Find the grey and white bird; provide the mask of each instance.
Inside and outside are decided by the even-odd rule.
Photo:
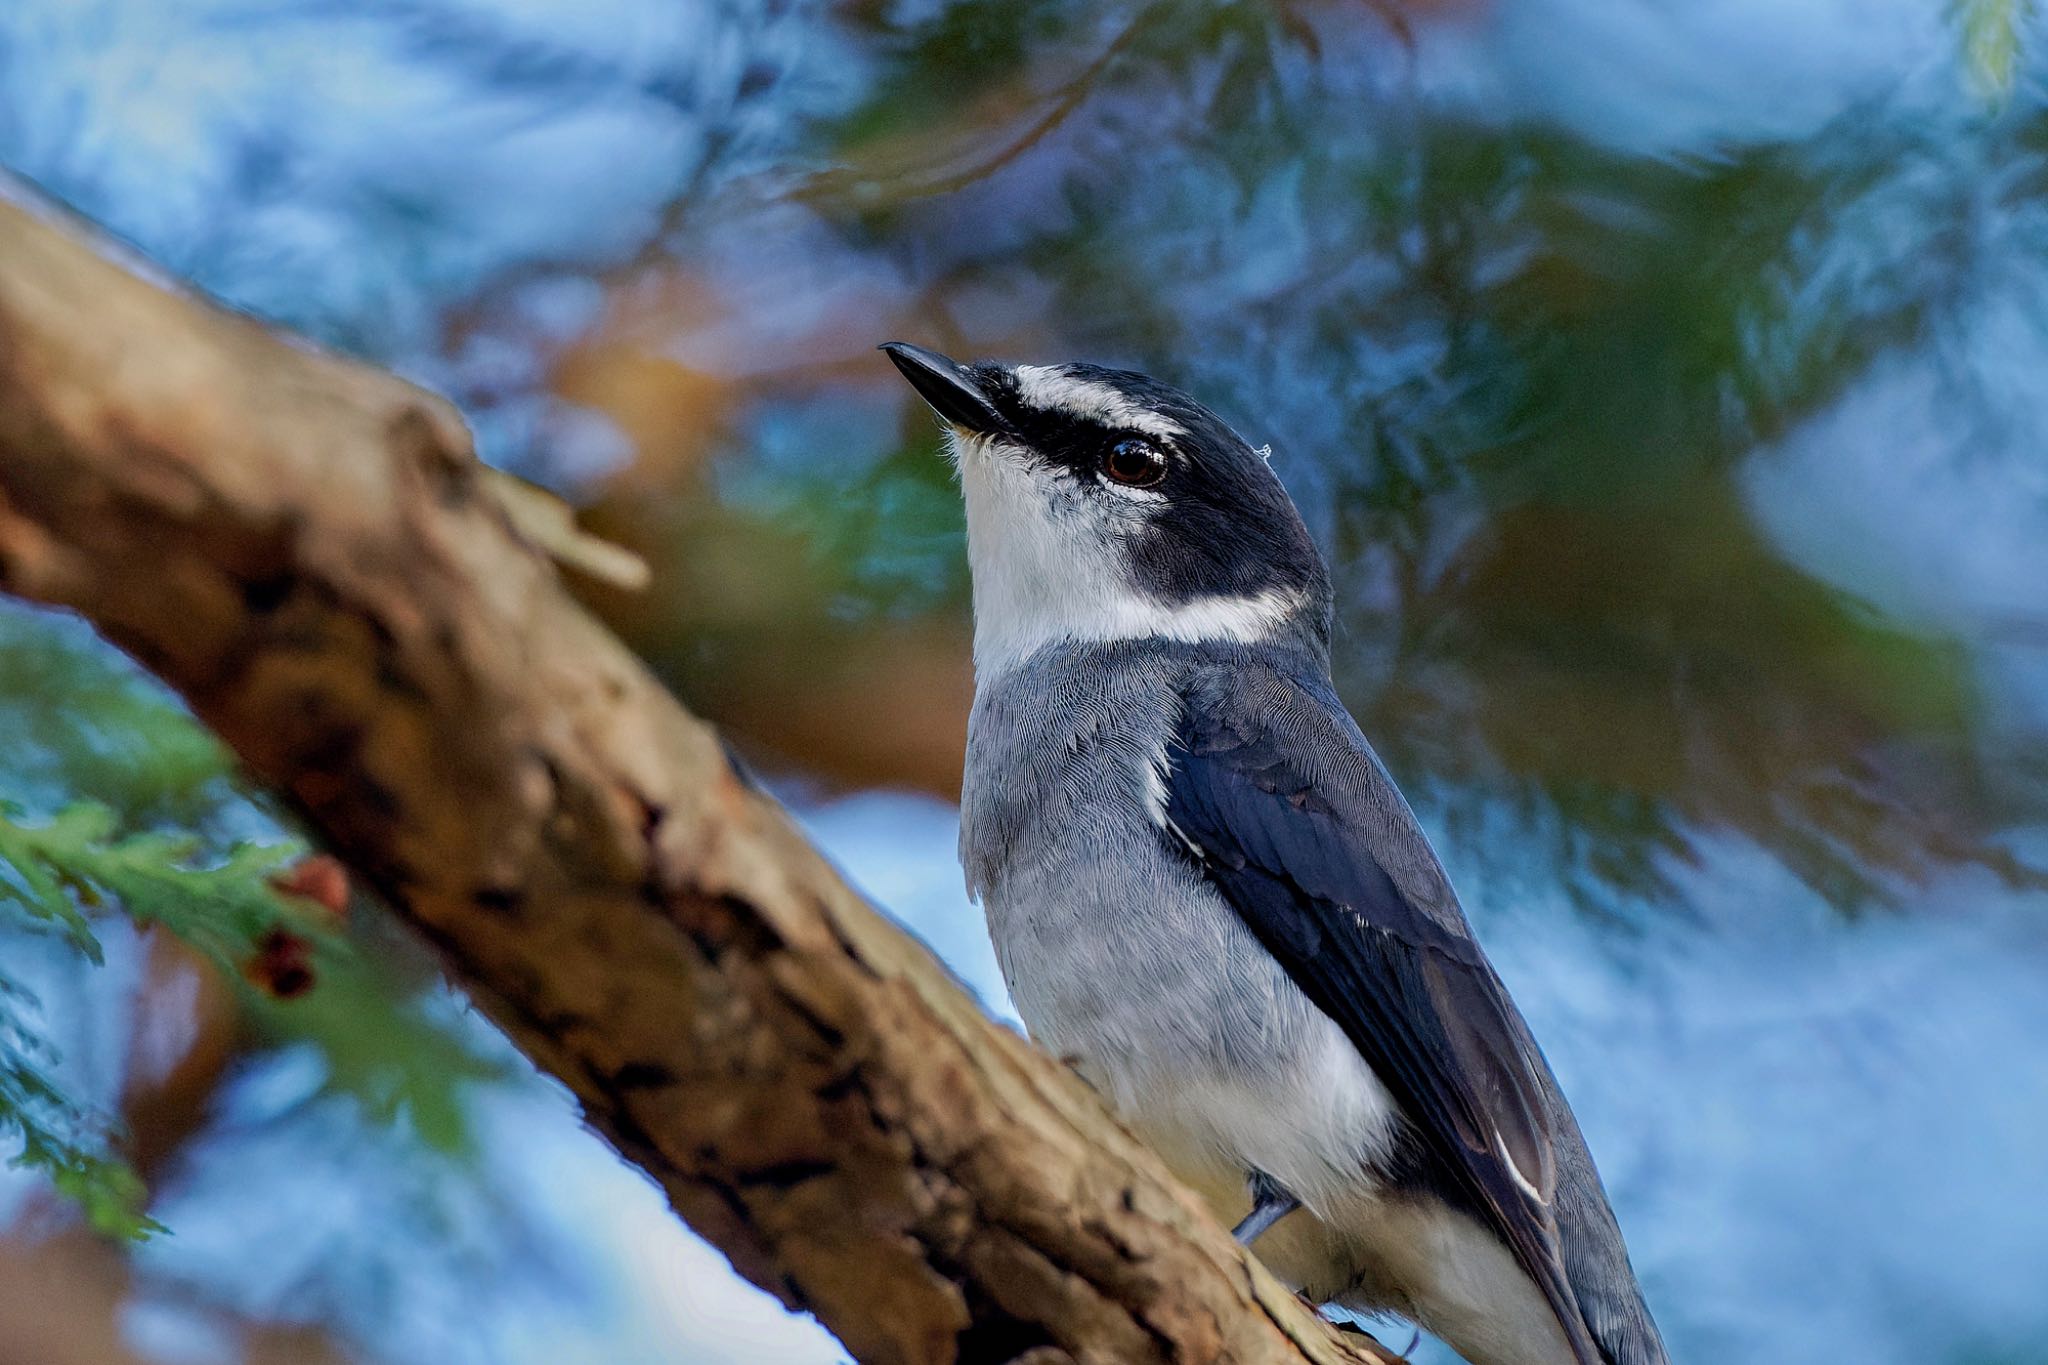
[[[961,857],[1017,1008],[1035,1040],[1076,1067],[1278,1275],[1317,1302],[1412,1318],[1477,1365],[1667,1365],[1612,1212],[1575,1120],[1528,1028],[1481,950],[1426,835],[1332,687],[1328,669],[1331,586],[1322,558],[1266,457],[1189,396],[1140,374],[1085,365],[959,364],[922,347],[892,342],[882,348],[946,425],[965,498],[977,677],[962,798]]]

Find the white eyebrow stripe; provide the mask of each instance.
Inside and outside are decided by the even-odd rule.
[[[1070,376],[1063,367],[1023,365],[1014,367],[1020,401],[1035,409],[1061,411],[1108,425],[1168,438],[1186,435],[1182,426],[1138,403],[1109,384]]]

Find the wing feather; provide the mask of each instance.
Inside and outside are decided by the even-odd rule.
[[[1581,1365],[1601,1365],[1559,1257],[1555,1216],[1556,1161],[1545,1074],[1532,1058],[1525,1027],[1475,941],[1420,828],[1339,701],[1319,679],[1272,674],[1252,681],[1236,668],[1227,675],[1198,675],[1189,685],[1166,776],[1166,816],[1188,852],[1305,993],[1339,1024],[1408,1115],[1430,1158],[1502,1240],[1548,1301]]]

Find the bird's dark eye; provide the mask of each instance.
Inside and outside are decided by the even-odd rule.
[[[1104,474],[1116,482],[1127,486],[1143,488],[1155,485],[1163,479],[1167,471],[1167,462],[1163,453],[1151,443],[1140,439],[1125,439],[1110,447],[1102,458],[1101,467]]]

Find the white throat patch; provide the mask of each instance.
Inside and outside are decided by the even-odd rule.
[[[1109,384],[1070,376],[1063,367],[1022,365],[1014,367],[1019,398],[1025,405],[1043,411],[1063,412],[1107,425],[1167,438],[1186,434],[1179,424],[1139,404]]]
[[[1253,642],[1270,638],[1304,605],[1300,593],[1283,591],[1199,598],[1176,606],[1159,602],[1132,584],[1123,541],[1145,529],[1148,500],[1093,497],[1067,477],[1032,464],[1023,454],[994,440],[955,433],[949,436],[961,477],[966,510],[975,627],[974,652],[977,675],[984,680],[1007,672],[1047,645],[1064,641],[1102,642],[1141,639]]]

